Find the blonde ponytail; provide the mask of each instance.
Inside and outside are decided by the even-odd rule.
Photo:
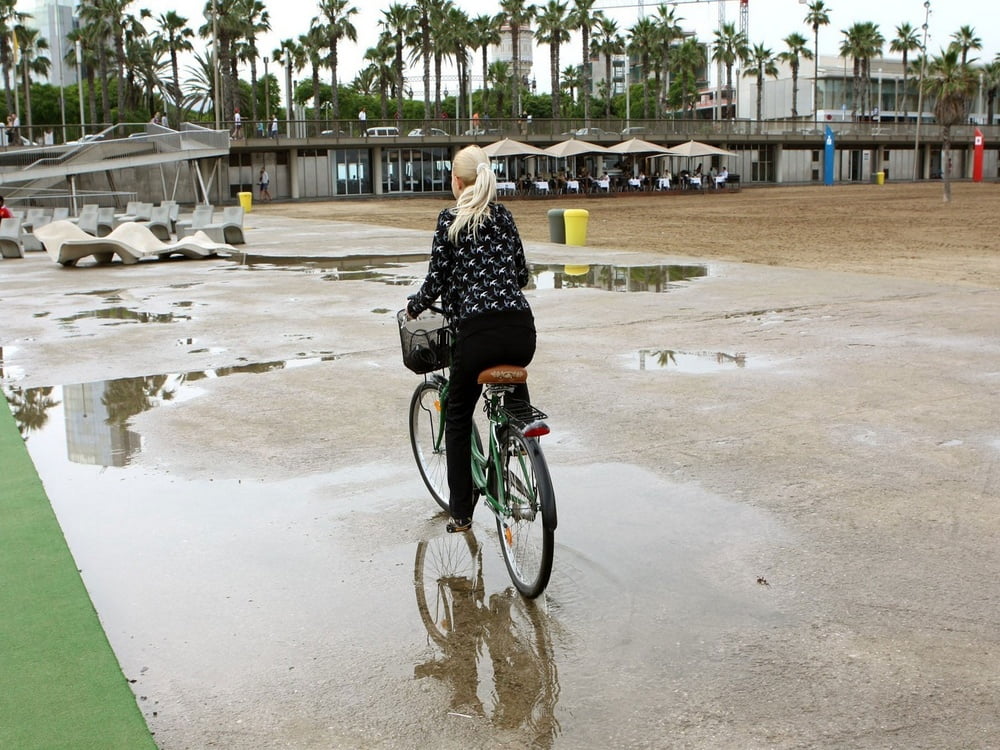
[[[496,196],[496,177],[492,170],[489,158],[479,146],[469,146],[458,152],[452,161],[453,174],[463,181],[465,187],[457,199],[457,204],[453,211],[455,218],[448,230],[448,236],[451,243],[456,243],[462,231],[467,228],[474,240],[477,236],[478,229],[490,215],[490,203],[494,201]]]

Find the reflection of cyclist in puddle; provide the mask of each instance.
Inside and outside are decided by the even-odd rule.
[[[533,602],[526,601],[512,589],[486,596],[482,574],[482,551],[474,537],[467,540],[450,536],[422,542],[418,545],[415,575],[418,605],[428,632],[441,651],[442,657],[415,667],[415,677],[432,676],[449,684],[452,690],[451,709],[456,712],[488,717],[496,727],[514,730],[525,728],[534,734],[533,747],[549,747],[559,731],[553,710],[558,697],[558,681],[543,617]],[[484,706],[480,693],[480,673],[485,677],[492,673],[492,685],[488,685],[492,707]],[[487,650],[490,661],[487,668],[483,668]]]

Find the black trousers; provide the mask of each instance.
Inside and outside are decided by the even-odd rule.
[[[477,382],[481,370],[500,364],[527,366],[532,360],[536,346],[536,333],[530,312],[513,312],[509,313],[492,313],[473,319],[458,332],[453,347],[445,433],[448,474],[450,510],[452,517],[459,519],[470,518],[474,509],[471,467],[471,434],[474,414],[483,388]],[[517,386],[511,396],[528,402],[529,394],[526,383]]]

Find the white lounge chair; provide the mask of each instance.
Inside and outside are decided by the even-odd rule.
[[[150,220],[137,222],[139,225],[147,227],[158,239],[164,242],[169,242],[171,239],[171,230],[170,207],[161,205],[153,208]]]
[[[228,206],[223,208],[223,216],[221,222],[209,224],[200,228],[203,232],[216,241],[231,244],[245,244],[243,229],[244,209],[240,206]]]
[[[217,243],[200,233],[181,241],[169,244],[159,241],[146,226],[133,222],[127,222],[118,226],[106,237],[91,236],[69,221],[57,221],[40,227],[36,235],[42,242],[48,255],[56,262],[65,266],[74,266],[82,259],[92,255],[98,263],[109,263],[117,255],[125,265],[131,265],[148,258],[161,259],[177,254],[192,258],[204,258],[216,255],[221,251],[235,252],[235,248],[224,244]]]
[[[178,238],[181,238],[212,223],[214,208],[211,204],[199,204],[194,207],[193,213],[191,219],[181,220],[176,222],[176,230]]]
[[[21,220],[19,217],[0,219],[0,257],[11,259],[24,257],[23,248],[21,242]]]
[[[97,222],[97,236],[102,237],[106,236],[111,233],[117,224],[113,207],[102,207],[98,209]]]

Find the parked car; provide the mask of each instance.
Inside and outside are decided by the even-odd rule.
[[[440,128],[417,128],[408,132],[408,136],[418,137],[427,136],[447,136],[450,134]]]
[[[612,132],[596,127],[591,127],[589,128],[585,127],[573,131],[572,134],[579,137],[603,137],[616,135]]]
[[[646,127],[640,126],[632,126],[624,128],[621,132],[621,135],[626,136],[633,136],[647,133],[648,131]]]
[[[472,128],[465,131],[464,135],[468,136],[489,135],[498,135],[501,133],[500,129],[493,128],[489,129],[477,128]]]
[[[391,127],[380,126],[376,127],[369,127],[366,131],[366,135],[370,137],[392,137],[399,136],[399,129],[396,127]]]
[[[77,145],[95,142],[104,140],[105,136],[101,133],[94,134],[87,134],[81,137],[79,140],[67,141],[65,145]]]
[[[321,130],[321,136],[325,136],[329,137],[336,136],[343,136],[348,135],[342,130]]]

